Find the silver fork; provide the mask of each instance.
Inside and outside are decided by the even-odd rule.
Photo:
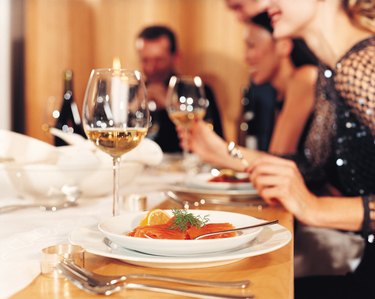
[[[61,263],[65,267],[76,275],[80,277],[84,280],[91,284],[98,286],[114,285],[119,283],[123,283],[129,279],[144,279],[161,281],[192,285],[200,286],[213,287],[243,288],[246,288],[250,284],[250,280],[236,281],[210,281],[180,278],[165,276],[149,274],[141,273],[143,274],[129,274],[117,276],[101,275],[90,271],[86,269],[79,266],[72,262],[64,259]]]
[[[269,225],[277,224],[278,222],[278,220],[274,220],[272,221],[268,221],[260,223],[253,225],[243,227],[239,227],[231,229],[224,230],[206,233],[201,234],[193,238],[193,240],[197,240],[201,239],[205,237],[221,234],[233,232],[246,230]]]
[[[60,263],[57,267],[62,274],[70,281],[79,288],[90,293],[97,294],[106,295],[110,295],[114,293],[118,292],[124,289],[129,290],[140,290],[163,293],[175,295],[181,295],[188,296],[194,298],[204,298],[221,299],[225,298],[230,299],[251,299],[255,297],[252,295],[231,295],[197,291],[185,289],[158,286],[145,284],[133,283],[126,283],[111,285],[98,286],[87,281],[83,280],[81,276],[78,276],[62,263]]]

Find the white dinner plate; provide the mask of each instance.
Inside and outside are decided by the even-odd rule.
[[[250,182],[239,182],[235,183],[225,182],[211,182],[210,180],[214,178],[214,176],[210,173],[200,173],[188,179],[186,183],[186,186],[191,186],[192,187],[204,189],[223,190],[255,190]],[[248,177],[248,173],[239,173],[237,175],[239,178],[243,178]]]
[[[185,183],[179,183],[167,186],[168,191],[172,191],[174,193],[179,197],[187,197],[188,201],[190,196],[191,199],[205,199],[214,200],[219,203],[219,202],[238,201],[245,201],[249,199],[259,198],[259,196],[256,189],[252,188],[246,189],[239,189],[235,190],[233,189],[229,189],[225,190],[209,188],[204,188],[192,186]]]
[[[147,267],[177,269],[186,269],[210,267],[228,264],[241,260],[245,258],[265,254],[279,249],[289,243],[291,239],[291,232],[279,224],[264,227],[255,239],[235,250],[221,253],[208,254],[196,256],[172,257],[150,255],[116,246],[109,248],[103,241],[103,234],[95,227],[89,228],[85,227],[79,228],[71,232],[69,239],[72,244],[79,245],[83,247],[87,252],[101,256],[117,259],[134,265]]]
[[[222,252],[235,249],[252,240],[258,235],[262,228],[259,227],[242,231],[236,236],[228,238],[203,239],[193,240],[152,239],[135,237],[125,235],[138,226],[142,218],[144,218],[147,212],[127,212],[120,216],[112,217],[99,223],[98,228],[102,233],[112,241],[117,244],[128,249],[135,250],[149,254],[167,256],[188,256],[218,252]],[[187,212],[202,218],[208,218],[208,223],[229,223],[236,227],[242,227],[265,222],[263,220],[242,214],[222,211],[202,210],[188,210]],[[173,215],[172,210],[165,210],[172,218]]]

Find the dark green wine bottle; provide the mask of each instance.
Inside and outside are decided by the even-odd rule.
[[[70,70],[66,70],[64,73],[64,88],[63,99],[61,107],[59,116],[56,121],[55,126],[56,128],[61,130],[66,133],[76,133],[86,138],[82,125],[81,119],[77,105],[74,100],[73,85],[73,72]],[[63,140],[58,137],[55,137],[54,142],[56,146],[60,146],[67,145]]]

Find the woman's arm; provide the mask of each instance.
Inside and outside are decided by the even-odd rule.
[[[364,217],[364,209],[361,197],[317,197],[307,189],[302,176],[299,171],[295,163],[289,160],[276,157],[259,158],[249,167],[250,177],[253,184],[263,199],[272,205],[281,204],[299,220],[307,225],[332,228],[353,231],[358,231],[361,229]]]
[[[272,136],[269,151],[275,154],[287,154],[294,153],[296,150],[301,136],[308,119],[313,110],[315,99],[315,93],[317,77],[317,68],[313,66],[304,66],[297,69],[291,79],[286,89],[285,97],[283,107],[276,121],[275,127]]]
[[[182,127],[177,128],[177,129],[181,142],[181,146],[192,151],[200,157],[204,161],[219,167],[228,168],[238,171],[243,171],[246,169],[239,159],[234,158],[229,155],[228,148],[228,143],[214,132],[208,124],[202,121],[198,121],[189,128],[189,132],[186,134]],[[240,147],[240,149],[245,159],[250,162],[256,158],[263,154],[263,153]]]

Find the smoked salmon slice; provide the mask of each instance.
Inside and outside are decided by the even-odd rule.
[[[210,223],[205,225],[201,227],[191,226],[186,231],[182,231],[177,228],[173,228],[173,223],[174,222],[170,221],[166,224],[147,226],[139,226],[135,228],[132,232],[128,233],[128,236],[138,237],[142,238],[165,239],[174,239],[179,240],[188,239],[192,239],[197,236],[206,233],[214,232],[224,230],[232,229],[235,227],[229,223]],[[210,236],[202,238],[203,239],[227,238],[236,236],[237,234],[235,231],[230,233],[225,233],[217,235]]]

